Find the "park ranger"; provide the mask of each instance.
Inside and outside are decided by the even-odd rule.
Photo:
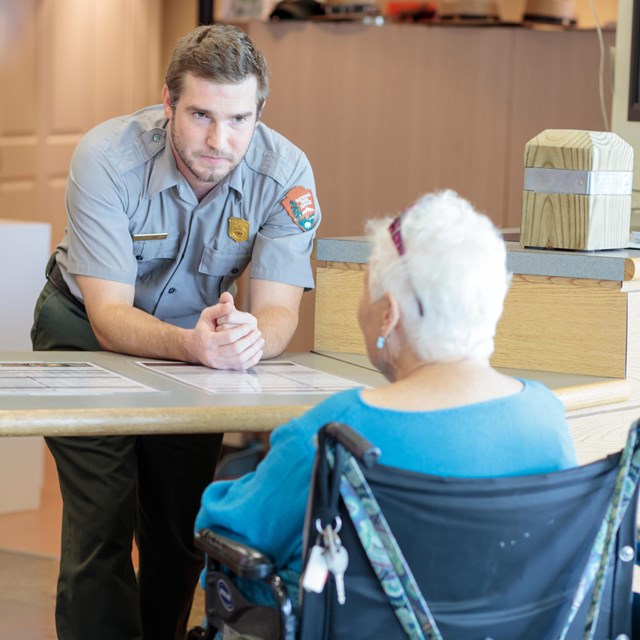
[[[241,370],[284,351],[296,327],[302,291],[313,286],[309,255],[320,217],[312,171],[305,154],[259,120],[268,94],[268,71],[263,55],[239,28],[216,25],[197,28],[178,43],[168,66],[162,104],[102,123],[82,138],[71,161],[66,197],[68,217],[65,235],[48,264],[47,281],[36,306],[32,337],[35,350],[99,350],[197,363],[216,368]],[[59,640],[98,638],[102,640],[183,640],[201,561],[193,548],[193,525],[202,491],[212,478],[222,436],[202,435],[46,438],[56,463],[63,497],[62,551],[56,609],[56,625]],[[249,310],[239,310],[233,297],[234,283],[250,263]],[[137,579],[131,561],[132,536],[140,549]]]

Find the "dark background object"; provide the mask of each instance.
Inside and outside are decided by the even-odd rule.
[[[315,0],[281,0],[274,8],[270,15],[270,20],[306,20],[316,16],[325,15],[325,9],[323,5]]]
[[[633,121],[640,121],[640,34],[638,30],[640,26],[640,1],[634,0],[633,7],[631,37],[632,41],[631,48],[629,93],[628,120]]]
[[[215,0],[198,0],[198,25],[204,25],[213,24],[214,20],[214,4]]]

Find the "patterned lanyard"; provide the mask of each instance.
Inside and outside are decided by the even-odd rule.
[[[361,542],[382,587],[390,602],[395,614],[410,640],[444,640],[410,569],[369,486],[353,456],[343,449],[343,466],[340,487],[340,492]],[[327,450],[328,463],[333,467],[333,451]]]

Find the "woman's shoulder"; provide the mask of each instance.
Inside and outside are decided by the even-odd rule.
[[[538,397],[545,397],[556,400],[558,403],[560,401],[553,391],[546,385],[538,380],[526,379],[520,379],[524,385],[523,392],[527,395]]]
[[[274,438],[280,438],[303,437],[307,432],[315,434],[323,425],[329,422],[343,420],[355,409],[362,405],[359,387],[339,392],[327,398],[319,403],[302,415],[286,423],[274,431]]]
[[[537,416],[542,412],[549,414],[556,414],[564,416],[564,406],[560,400],[549,387],[539,381],[530,379],[518,378],[523,384],[522,391],[511,396],[507,396],[504,401],[512,406],[513,410],[525,413],[532,410]]]

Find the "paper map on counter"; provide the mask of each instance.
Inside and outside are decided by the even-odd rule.
[[[245,371],[213,370],[204,366],[175,362],[138,362],[142,366],[208,392],[224,394],[260,393],[273,394],[328,394],[362,385],[356,382],[288,361],[276,361],[274,362],[261,362],[249,370]]]
[[[157,390],[105,369],[99,366],[84,362],[55,362],[0,362],[0,395],[36,395],[40,396],[63,395],[99,395],[117,393],[130,393],[153,392]]]

